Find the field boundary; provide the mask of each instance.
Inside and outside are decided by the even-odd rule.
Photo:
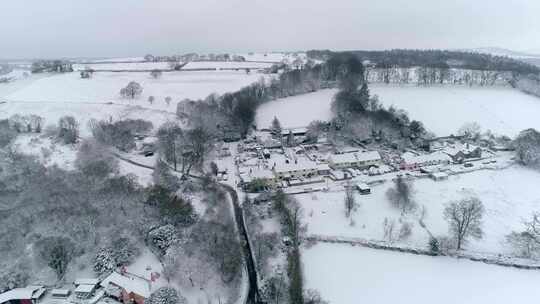
[[[534,270],[540,270],[540,262],[529,260],[512,258],[512,257],[501,255],[495,255],[491,257],[480,255],[453,252],[445,253],[435,253],[428,250],[403,246],[394,245],[381,241],[376,241],[359,238],[352,238],[318,235],[311,235],[305,238],[309,241],[316,242],[340,244],[348,244],[352,246],[360,246],[374,249],[398,252],[435,257],[436,256],[442,256],[451,257],[459,259],[465,259],[476,262],[482,262],[488,264],[521,269]]]

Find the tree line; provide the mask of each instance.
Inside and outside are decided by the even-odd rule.
[[[438,50],[392,49],[394,50],[372,51],[358,50],[349,52],[362,60],[366,60],[373,64],[378,68],[385,68],[394,66],[406,68],[420,66],[420,67],[445,68],[455,68],[477,70],[492,70],[514,72],[523,75],[540,73],[540,68],[530,64],[511,58],[504,56],[496,56],[489,54],[461,51]],[[326,59],[332,56],[335,52],[328,50],[311,50],[307,52],[308,57],[316,59]]]

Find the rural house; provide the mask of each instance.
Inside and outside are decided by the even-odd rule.
[[[380,155],[378,151],[370,151],[366,152],[359,152],[353,153],[335,154],[331,155],[328,160],[330,166],[333,170],[340,169],[355,167],[360,168],[368,168],[372,166],[377,166],[382,164],[382,160]]]
[[[117,272],[113,272],[102,281],[100,285],[105,288],[106,294],[126,304],[130,303],[143,304],[145,300],[150,296],[151,290],[150,281],[134,275],[126,274],[121,274]]]
[[[419,155],[409,152],[404,153],[401,157],[402,161],[400,163],[400,170],[414,170],[426,166],[445,164],[449,164],[453,159],[447,154],[439,151],[429,154]]]
[[[34,304],[38,303],[38,300],[43,296],[45,292],[45,288],[42,286],[28,286],[24,288],[16,288],[0,294],[0,304]]]

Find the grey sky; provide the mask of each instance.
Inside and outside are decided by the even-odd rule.
[[[468,48],[486,46],[496,46],[518,50],[540,50],[540,1],[534,0],[336,0],[195,0],[0,0],[0,58],[111,56],[133,56],[147,53],[166,54],[192,52],[299,50],[316,49],[448,48]]]

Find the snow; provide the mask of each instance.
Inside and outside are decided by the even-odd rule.
[[[230,61],[192,61],[182,68],[185,69],[212,69],[216,68],[219,69],[244,68],[251,68],[262,69],[271,67],[273,63],[259,62],[252,62]]]
[[[314,120],[330,120],[332,116],[330,109],[331,102],[337,90],[333,89],[326,89],[315,92],[286,98],[279,99],[265,103],[258,108],[256,118],[256,123],[259,128],[269,128],[274,117],[277,117],[283,128],[289,128],[304,127]]]
[[[150,289],[150,283],[140,278],[132,276],[128,277],[120,274],[116,272],[113,272],[107,277],[102,281],[101,285],[106,289],[109,285],[111,283],[122,288],[126,290],[127,294],[132,292],[143,297],[148,298],[151,292]]]
[[[536,118],[540,116],[540,99],[508,87],[477,87],[455,86],[440,86],[426,87],[370,84],[370,91],[372,95],[377,94],[381,103],[387,106],[393,105],[407,111],[411,119],[422,121],[427,128],[439,136],[445,136],[456,133],[461,126],[468,122],[478,122],[484,131],[488,129],[497,134],[514,136],[524,129],[533,127],[539,129],[540,121]]]
[[[464,248],[469,253],[510,254],[510,249],[505,243],[505,236],[513,230],[523,231],[523,220],[530,218],[532,212],[540,210],[540,190],[537,186],[540,182],[540,173],[517,165],[503,170],[481,170],[458,175],[450,175],[447,180],[437,181],[427,178],[414,180],[415,200],[420,206],[424,205],[427,211],[424,220],[428,230],[436,236],[448,235],[448,224],[443,218],[443,211],[446,203],[472,195],[477,196],[483,203],[486,209],[482,226],[485,236],[480,240],[471,240]],[[344,191],[322,192],[295,195],[305,210],[304,220],[308,225],[308,234],[327,236],[358,237],[370,240],[385,241],[383,223],[385,219],[394,220],[398,231],[402,222],[409,222],[412,226],[412,235],[407,239],[401,241],[393,239],[394,243],[425,249],[430,238],[426,230],[419,225],[420,212],[402,217],[400,211],[390,205],[385,192],[393,185],[390,181],[379,185],[371,185],[371,194],[367,195],[354,194],[359,207],[352,217],[353,225],[344,216]]]
[[[20,134],[16,139],[12,146],[16,151],[35,156],[39,158],[40,162],[47,166],[56,165],[64,169],[73,169],[77,148],[72,145],[66,145],[58,143],[51,139],[37,134]]]
[[[104,102],[113,101],[133,105],[142,105],[157,109],[167,109],[174,112],[176,108],[170,109],[162,102],[166,96],[172,97],[174,102],[186,98],[196,99],[203,98],[212,93],[223,93],[233,91],[259,80],[262,75],[255,73],[248,74],[244,72],[230,71],[205,71],[201,72],[188,71],[165,73],[158,79],[152,78],[149,73],[117,72],[96,72],[91,79],[81,79],[78,73],[57,74],[42,78],[32,84],[4,97],[4,99],[12,101],[29,101],[40,102],[44,101],[67,102]],[[141,97],[136,100],[130,100],[122,99],[119,95],[120,89],[126,86],[131,81],[135,81],[141,84],[143,91]],[[148,96],[153,96],[157,99],[152,106],[147,102]]]
[[[15,288],[4,293],[0,294],[0,303],[4,303],[11,300],[26,299],[31,299],[33,294],[35,290],[30,288]]]
[[[7,102],[0,104],[0,118],[6,118],[14,114],[36,114],[45,118],[47,124],[56,123],[61,116],[72,115],[78,119],[81,127],[81,135],[86,137],[89,133],[87,123],[91,118],[98,119],[114,119],[139,118],[152,121],[156,127],[167,121],[176,119],[176,102],[186,98],[197,99],[206,97],[212,93],[223,93],[237,90],[258,80],[261,74],[230,71],[204,72],[182,72],[164,73],[160,79],[154,79],[147,73],[131,73],[111,72],[95,73],[91,79],[81,79],[78,73],[50,74],[41,77],[17,81],[6,84],[5,89],[0,83],[0,100]],[[122,99],[119,95],[119,90],[131,81],[137,81],[143,86],[142,96],[134,100]],[[167,105],[164,101],[166,96],[172,97],[173,101],[171,105]],[[148,96],[154,96],[157,100],[152,104],[148,104]],[[20,82],[22,86],[15,86]]]
[[[305,279],[305,287],[319,290],[323,298],[331,303],[349,304],[358,303],[399,303],[406,304],[437,303],[442,304],[465,303],[526,303],[536,299],[535,293],[540,277],[540,272],[536,271],[501,267],[482,263],[443,257],[433,257],[399,253],[338,244],[318,244],[311,248],[304,250],[303,255]]]
[[[470,122],[478,122],[483,130],[490,130],[499,135],[516,136],[521,130],[532,127],[540,129],[540,121],[536,118],[540,116],[540,99],[508,87],[477,87],[455,86],[440,86],[426,87],[370,84],[370,95],[378,95],[381,103],[386,106],[393,105],[398,108],[406,110],[411,118],[423,122],[427,129],[439,136],[445,136],[456,133],[463,124]],[[337,90],[327,89],[312,93],[280,99],[263,104],[258,110],[256,120],[258,128],[266,128],[270,126],[275,115],[285,128],[307,126],[312,120],[328,120],[332,118],[331,107],[331,102]]]
[[[114,71],[125,70],[144,70],[146,71],[154,69],[166,70],[170,69],[169,62],[134,62],[112,63],[103,63],[98,63],[74,64],[72,68],[76,71],[86,70],[88,68],[96,70],[110,70]]]

